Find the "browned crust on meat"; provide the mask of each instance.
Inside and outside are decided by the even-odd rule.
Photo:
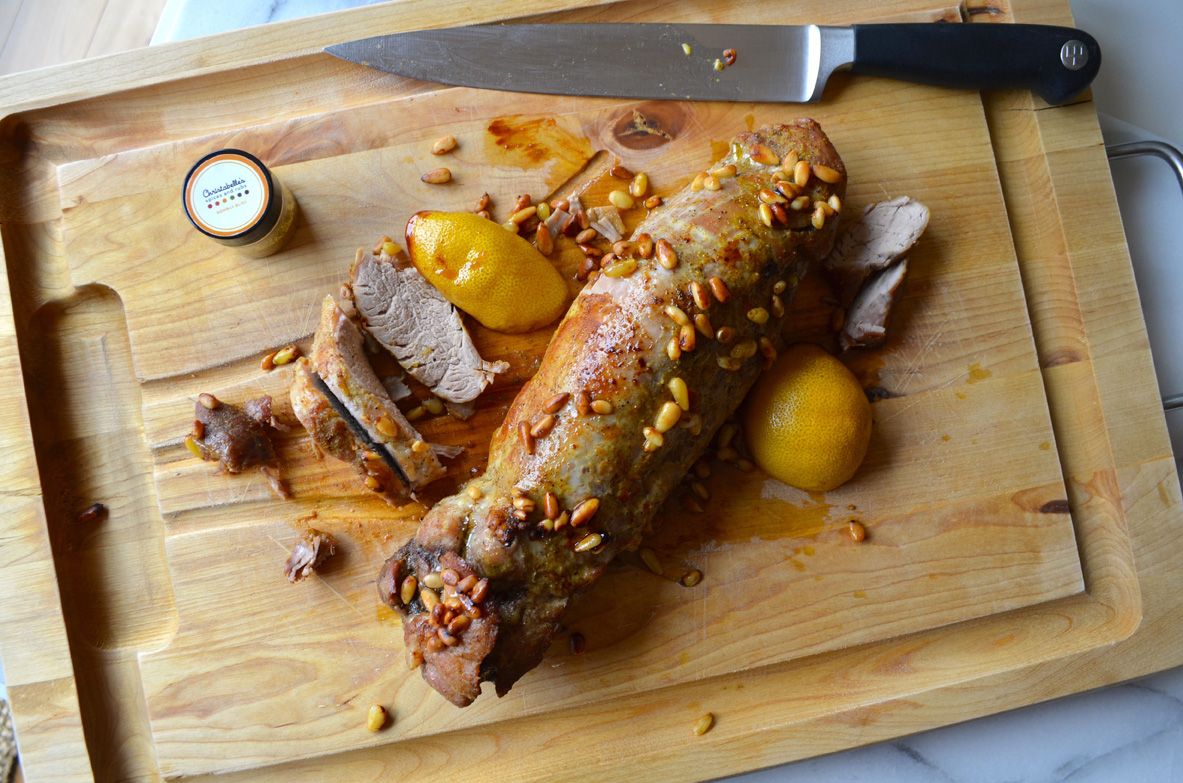
[[[764,144],[780,157],[795,149],[804,160],[837,170],[840,179],[831,185],[813,178],[806,190],[812,200],[845,195],[845,167],[816,122],[800,120],[735,137],[727,162],[736,162],[741,172],[718,192],[685,190],[636,229],[671,241],[681,262],[672,272],[649,263],[615,284],[604,277],[585,288],[559,326],[534,377],[524,386],[492,439],[488,472],[468,485],[477,499],[464,492],[442,500],[425,518],[414,538],[387,563],[381,582],[412,574],[421,580],[445,557],[458,557],[491,584],[486,616],[497,620],[481,638],[481,649],[489,647],[478,668],[454,666],[450,651],[424,654],[424,678],[455,703],[466,703],[479,692],[479,680],[493,680],[500,695],[541,660],[570,601],[588,588],[620,550],[635,546],[656,509],[706,447],[716,429],[734,411],[762,370],[759,353],[734,371],[721,368],[719,344],[701,337],[698,348],[671,362],[664,346],[677,327],[662,311],[668,303],[695,313],[688,283],[717,276],[725,281],[732,296],[709,311],[714,326],[732,325],[740,340],[766,336],[776,342],[782,318],[773,317],[761,326],[744,317],[752,307],[769,307],[775,284],[788,281],[781,298],[787,303],[808,262],[824,257],[832,246],[838,220],[832,217],[819,231],[795,217],[790,227],[765,227],[758,215],[758,190],[771,185],[773,169],[751,163],[746,150]],[[676,427],[664,433],[664,447],[646,452],[641,432],[669,396],[666,383],[676,374],[694,390],[702,431]],[[588,524],[572,533],[540,531],[540,510],[515,519],[512,497],[516,489],[541,507],[544,493],[553,492],[568,512],[588,497],[599,499],[599,510]],[[572,394],[549,434],[525,449],[518,425],[533,425],[545,401],[559,393]],[[422,648],[419,603],[403,606],[397,594],[379,584],[384,600],[404,615],[408,647]],[[578,415],[574,398],[580,390],[614,405],[612,415]],[[588,551],[574,552],[575,543],[591,531],[603,536],[603,544]]]

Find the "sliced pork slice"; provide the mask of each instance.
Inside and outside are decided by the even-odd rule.
[[[293,411],[310,435],[317,450],[350,464],[366,478],[366,485],[394,506],[407,497],[407,481],[398,464],[382,446],[372,441],[362,426],[349,419],[339,401],[334,407],[334,398],[312,368],[307,359],[301,358],[297,363],[290,392]]]
[[[926,229],[931,214],[924,204],[905,196],[868,206],[855,223],[838,236],[833,250],[822,264],[837,286],[840,301],[845,307],[850,305],[871,275],[890,266],[909,252]]]
[[[338,458],[350,462],[368,477],[367,485],[387,495],[397,490],[383,479],[368,480],[376,474],[367,464],[380,461],[401,478],[405,490],[415,490],[444,475],[444,470],[432,448],[398,410],[376,375],[365,354],[362,335],[357,327],[341,310],[330,295],[322,303],[322,315],[308,362],[302,362],[295,375],[292,390],[293,409],[320,448]]]
[[[859,347],[874,347],[880,345],[886,337],[886,326],[897,294],[907,273],[908,263],[906,258],[871,278],[858,294],[847,313],[844,325],[839,337],[839,342],[843,350]]]
[[[351,272],[354,304],[368,332],[391,353],[403,368],[444,400],[455,403],[471,402],[492,382],[494,375],[509,369],[505,362],[486,362],[480,356],[463,324],[460,314],[419,272],[401,252],[394,257],[384,254],[377,257],[361,250]]]

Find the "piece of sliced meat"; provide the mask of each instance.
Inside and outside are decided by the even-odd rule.
[[[457,403],[471,402],[492,382],[494,375],[509,368],[505,362],[486,362],[481,358],[464,325],[458,310],[428,282],[401,252],[392,257],[384,253],[378,257],[360,250],[350,273],[354,304],[367,331],[390,352],[405,370],[444,400]]]
[[[284,567],[284,574],[291,583],[302,580],[323,563],[327,558],[335,553],[336,540],[332,535],[315,529],[310,528],[298,538]]]
[[[322,302],[322,317],[315,336],[310,358],[317,375],[351,419],[362,427],[369,438],[396,462],[411,489],[417,489],[444,475],[444,469],[422,437],[396,406],[376,375],[365,353],[362,333],[354,323],[344,315],[330,295]]]
[[[838,236],[833,250],[822,265],[836,285],[840,301],[845,307],[850,305],[869,276],[890,266],[908,253],[926,229],[930,218],[929,208],[906,195],[894,199],[869,205],[852,225]]]
[[[302,357],[297,363],[290,392],[293,411],[308,432],[314,445],[319,451],[352,465],[366,480],[366,486],[394,506],[407,498],[407,483],[395,461],[380,445],[370,440],[363,427],[348,419],[348,414],[333,405],[331,393],[315,373],[307,359]]]
[[[266,395],[248,401],[241,407],[218,400],[213,394],[202,393],[194,406],[195,424],[191,439],[202,460],[217,461],[227,473],[236,474],[258,465],[276,495],[282,499],[288,499],[291,495],[279,472],[277,459],[268,430],[269,426],[285,432],[284,424],[276,421],[272,414],[272,399]]]
[[[758,378],[766,360],[758,346],[778,340],[786,305],[809,264],[820,261],[832,248],[838,220],[826,220],[819,231],[808,222],[766,225],[760,217],[760,191],[772,188],[781,168],[757,162],[794,153],[823,169],[827,182],[812,176],[804,191],[811,202],[845,195],[845,166],[819,126],[809,119],[738,135],[721,165],[734,164],[738,172],[717,191],[684,189],[635,228],[669,245],[678,258],[674,269],[666,269],[655,259],[637,258],[638,269],[627,277],[600,276],[580,292],[553,336],[536,374],[526,383],[493,436],[487,472],[428,512],[414,537],[385,564],[378,581],[379,597],[403,616],[406,645],[428,682],[450,701],[463,707],[479,696],[482,681],[492,680],[500,695],[540,662],[572,600],[588,590],[618,552],[637,545],[654,514]],[[680,323],[708,313],[713,328],[730,327],[736,335],[726,346]],[[469,628],[442,636],[438,608],[451,598],[452,611],[471,618]],[[690,412],[680,413],[669,388],[675,378],[689,387]],[[691,290],[694,282],[715,291],[704,314]],[[765,308],[771,315],[761,324],[747,317],[754,308]],[[424,592],[425,579],[445,585],[444,594]],[[591,400],[602,400],[601,412],[593,412]],[[468,568],[478,580],[458,578]],[[667,429],[672,412],[681,420]]]
[[[894,265],[872,277],[858,294],[847,312],[843,328],[839,336],[839,343],[844,351],[856,347],[876,347],[885,340],[887,323],[896,297],[907,274],[908,262],[905,257]]]

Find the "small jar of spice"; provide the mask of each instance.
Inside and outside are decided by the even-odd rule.
[[[186,215],[195,228],[218,243],[254,257],[264,257],[279,251],[294,233],[297,210],[296,202],[289,189],[255,156],[238,149],[223,149],[204,155],[187,173],[183,187],[183,205]]]

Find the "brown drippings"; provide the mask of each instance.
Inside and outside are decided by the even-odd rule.
[[[610,122],[613,137],[623,147],[635,150],[647,150],[662,146],[677,137],[685,121],[685,110],[679,103],[662,101],[650,101],[635,107],[623,107]]]

